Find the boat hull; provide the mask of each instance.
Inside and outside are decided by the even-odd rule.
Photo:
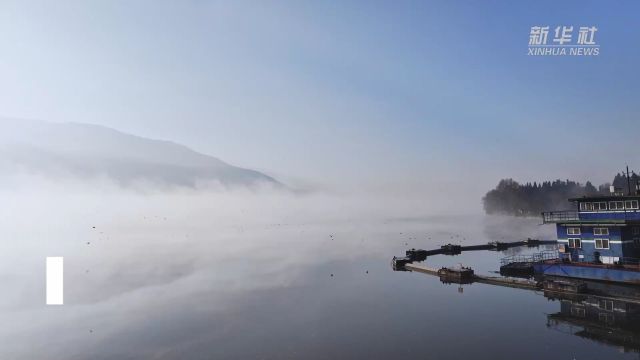
[[[603,266],[588,266],[576,264],[556,262],[558,263],[536,263],[533,265],[534,269],[534,273],[549,276],[565,277],[583,279],[622,283],[640,285],[640,269],[619,268]]]

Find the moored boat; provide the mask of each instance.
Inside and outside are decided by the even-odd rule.
[[[624,194],[613,190],[611,195],[574,198],[568,200],[574,203],[577,210],[542,212],[543,224],[552,223],[556,225],[558,248],[558,255],[556,259],[546,259],[532,263],[535,274],[635,284],[640,284],[640,194]]]

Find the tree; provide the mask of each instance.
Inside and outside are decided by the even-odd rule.
[[[509,178],[500,180],[495,188],[486,193],[482,200],[484,209],[487,214],[504,214],[520,216],[538,216],[542,211],[551,210],[571,210],[574,205],[566,200],[570,198],[609,194],[609,184],[603,184],[596,188],[589,180],[583,185],[570,179],[527,183],[522,185],[513,179]],[[625,174],[619,173],[614,176],[612,184],[617,187],[627,190],[627,180]],[[633,171],[630,177],[633,192],[636,184],[640,183],[640,176]]]

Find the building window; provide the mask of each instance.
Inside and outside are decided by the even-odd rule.
[[[635,235],[640,235],[640,227],[633,227],[632,230],[632,234]]]
[[[613,314],[607,313],[599,313],[598,315],[599,321],[603,322],[610,325],[614,324],[614,318]]]
[[[580,205],[580,210],[583,211],[589,211],[593,210],[593,203],[587,202],[581,202]]]
[[[597,202],[593,203],[593,210],[599,211],[606,210],[607,210],[607,203],[605,202]]]
[[[609,209],[612,210],[624,210],[624,201],[613,201],[609,202]]]
[[[593,228],[593,234],[596,235],[609,235],[609,229],[607,228]]]
[[[600,300],[599,301],[599,305],[598,303],[599,308],[608,311],[613,311],[613,305],[614,305],[612,300],[608,300],[602,299]]]
[[[625,208],[628,209],[638,209],[638,200],[626,200],[625,203]]]
[[[607,239],[596,239],[595,242],[595,248],[598,249],[609,249],[609,240]]]
[[[640,247],[640,238],[634,238],[633,241],[635,247]]]
[[[581,233],[580,228],[578,227],[568,227],[567,230],[567,234],[570,235],[580,235]]]
[[[578,307],[571,307],[571,315],[575,317],[585,317],[586,313],[584,308]]]
[[[570,248],[581,248],[581,240],[578,238],[569,238],[568,240],[568,244]]]

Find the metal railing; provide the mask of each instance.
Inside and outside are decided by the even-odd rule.
[[[571,258],[572,262],[577,263],[584,263],[601,264],[613,266],[629,266],[633,265],[636,266],[640,266],[640,258],[628,257],[616,257],[604,255],[582,255],[582,257],[576,258]],[[570,253],[563,253],[559,258],[569,260]]]
[[[568,210],[564,211],[551,211],[542,213],[543,223],[553,223],[567,221],[575,221],[580,220],[578,211],[572,210]]]
[[[505,257],[501,259],[501,266],[507,265],[513,263],[530,263],[542,261],[547,260],[554,260],[559,258],[558,250],[549,250],[537,253],[521,255],[516,255]]]
[[[640,269],[640,258],[628,257],[617,257],[602,255],[582,255],[582,257],[570,258],[571,253],[560,253],[556,250],[548,250],[537,253],[520,255],[516,255],[505,257],[500,260],[502,266],[514,263],[531,263],[549,260],[558,260],[570,261],[573,263],[583,263],[590,264],[607,265],[612,267],[621,266],[638,266]]]
[[[638,211],[599,211],[581,212],[574,210],[566,210],[564,211],[554,211],[542,212],[543,223],[553,223],[584,220],[585,221],[615,221],[636,220],[640,220],[640,212]]]

